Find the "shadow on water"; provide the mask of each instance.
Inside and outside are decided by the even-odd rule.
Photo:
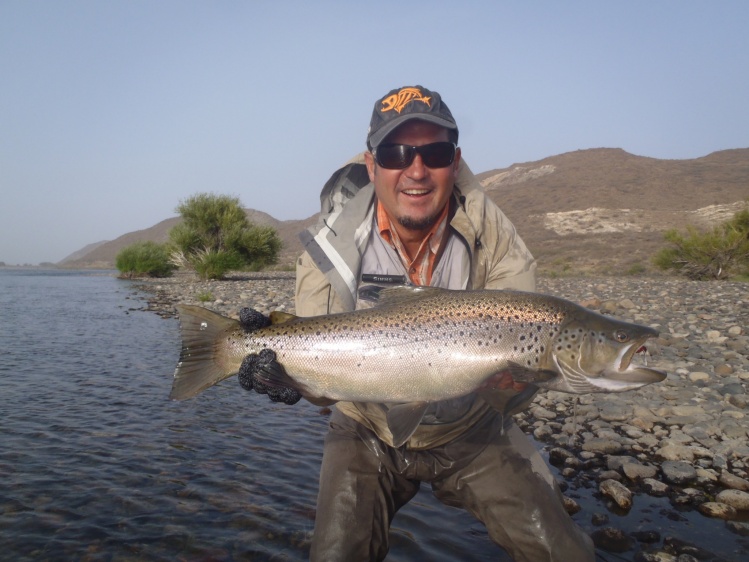
[[[244,393],[233,378],[189,401],[176,403],[167,399],[179,348],[177,322],[137,310],[144,306],[130,282],[118,280],[105,273],[58,272],[0,273],[0,345],[3,355],[0,365],[0,558],[11,560],[306,560],[313,528],[319,466],[327,418],[312,404],[281,405]],[[490,540],[484,528],[463,511],[440,505],[425,485],[419,495],[397,515],[392,532],[391,562],[413,560],[460,561],[509,560]],[[661,500],[637,497],[635,509],[620,521],[612,514],[612,522],[626,529],[643,525],[721,548],[725,560],[732,560],[738,544],[716,523],[691,514],[671,525],[663,517]],[[590,531],[590,514],[606,510],[588,489],[574,492],[586,515],[575,518]],[[634,560],[633,550],[607,560]]]

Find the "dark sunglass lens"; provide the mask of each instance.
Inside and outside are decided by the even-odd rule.
[[[402,169],[408,167],[414,159],[414,151],[412,147],[400,144],[386,144],[379,146],[376,150],[376,156],[378,164],[383,168],[394,169]]]
[[[427,167],[434,168],[443,168],[449,166],[453,162],[455,155],[455,144],[448,142],[438,142],[420,147],[419,153],[421,154],[424,163]]]

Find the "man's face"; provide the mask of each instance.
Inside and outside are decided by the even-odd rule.
[[[435,222],[450,198],[457,174],[461,151],[458,149],[453,163],[445,168],[429,168],[425,166],[420,155],[416,155],[411,165],[404,169],[387,169],[379,166],[370,152],[365,153],[365,157],[370,179],[374,184],[377,197],[391,218],[395,220],[405,229],[414,233],[428,230]],[[387,137],[384,142],[417,146],[448,140],[448,133],[447,129],[425,121],[411,120],[400,126]]]

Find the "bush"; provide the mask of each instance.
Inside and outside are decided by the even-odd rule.
[[[687,226],[687,235],[682,235],[676,230],[669,230],[663,236],[672,246],[662,249],[654,258],[654,262],[657,267],[666,270],[671,269],[693,280],[724,279],[749,274],[749,206],[738,213],[730,220],[706,232],[702,232],[691,226]]]
[[[160,277],[169,277],[177,267],[170,260],[170,253],[166,246],[149,241],[135,243],[122,249],[116,256],[116,266],[122,277],[130,278],[139,276]]]
[[[220,279],[230,270],[257,270],[276,262],[282,243],[275,230],[271,227],[256,226],[249,222],[237,198],[210,194],[198,194],[180,203],[176,210],[183,218],[183,222],[173,228],[170,232],[170,241],[173,248],[173,261],[194,269],[202,279]]]

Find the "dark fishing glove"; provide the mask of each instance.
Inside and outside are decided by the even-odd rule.
[[[277,362],[275,353],[270,349],[264,349],[256,354],[251,354],[244,358],[238,373],[240,385],[246,390],[254,390],[260,394],[267,394],[271,401],[284,403],[290,405],[297,403],[302,397],[300,393],[294,389],[285,386],[267,384],[260,379],[268,379],[275,373],[285,373],[282,366]],[[251,332],[270,325],[270,320],[259,312],[249,308],[241,308],[239,316],[240,324],[244,330]]]

